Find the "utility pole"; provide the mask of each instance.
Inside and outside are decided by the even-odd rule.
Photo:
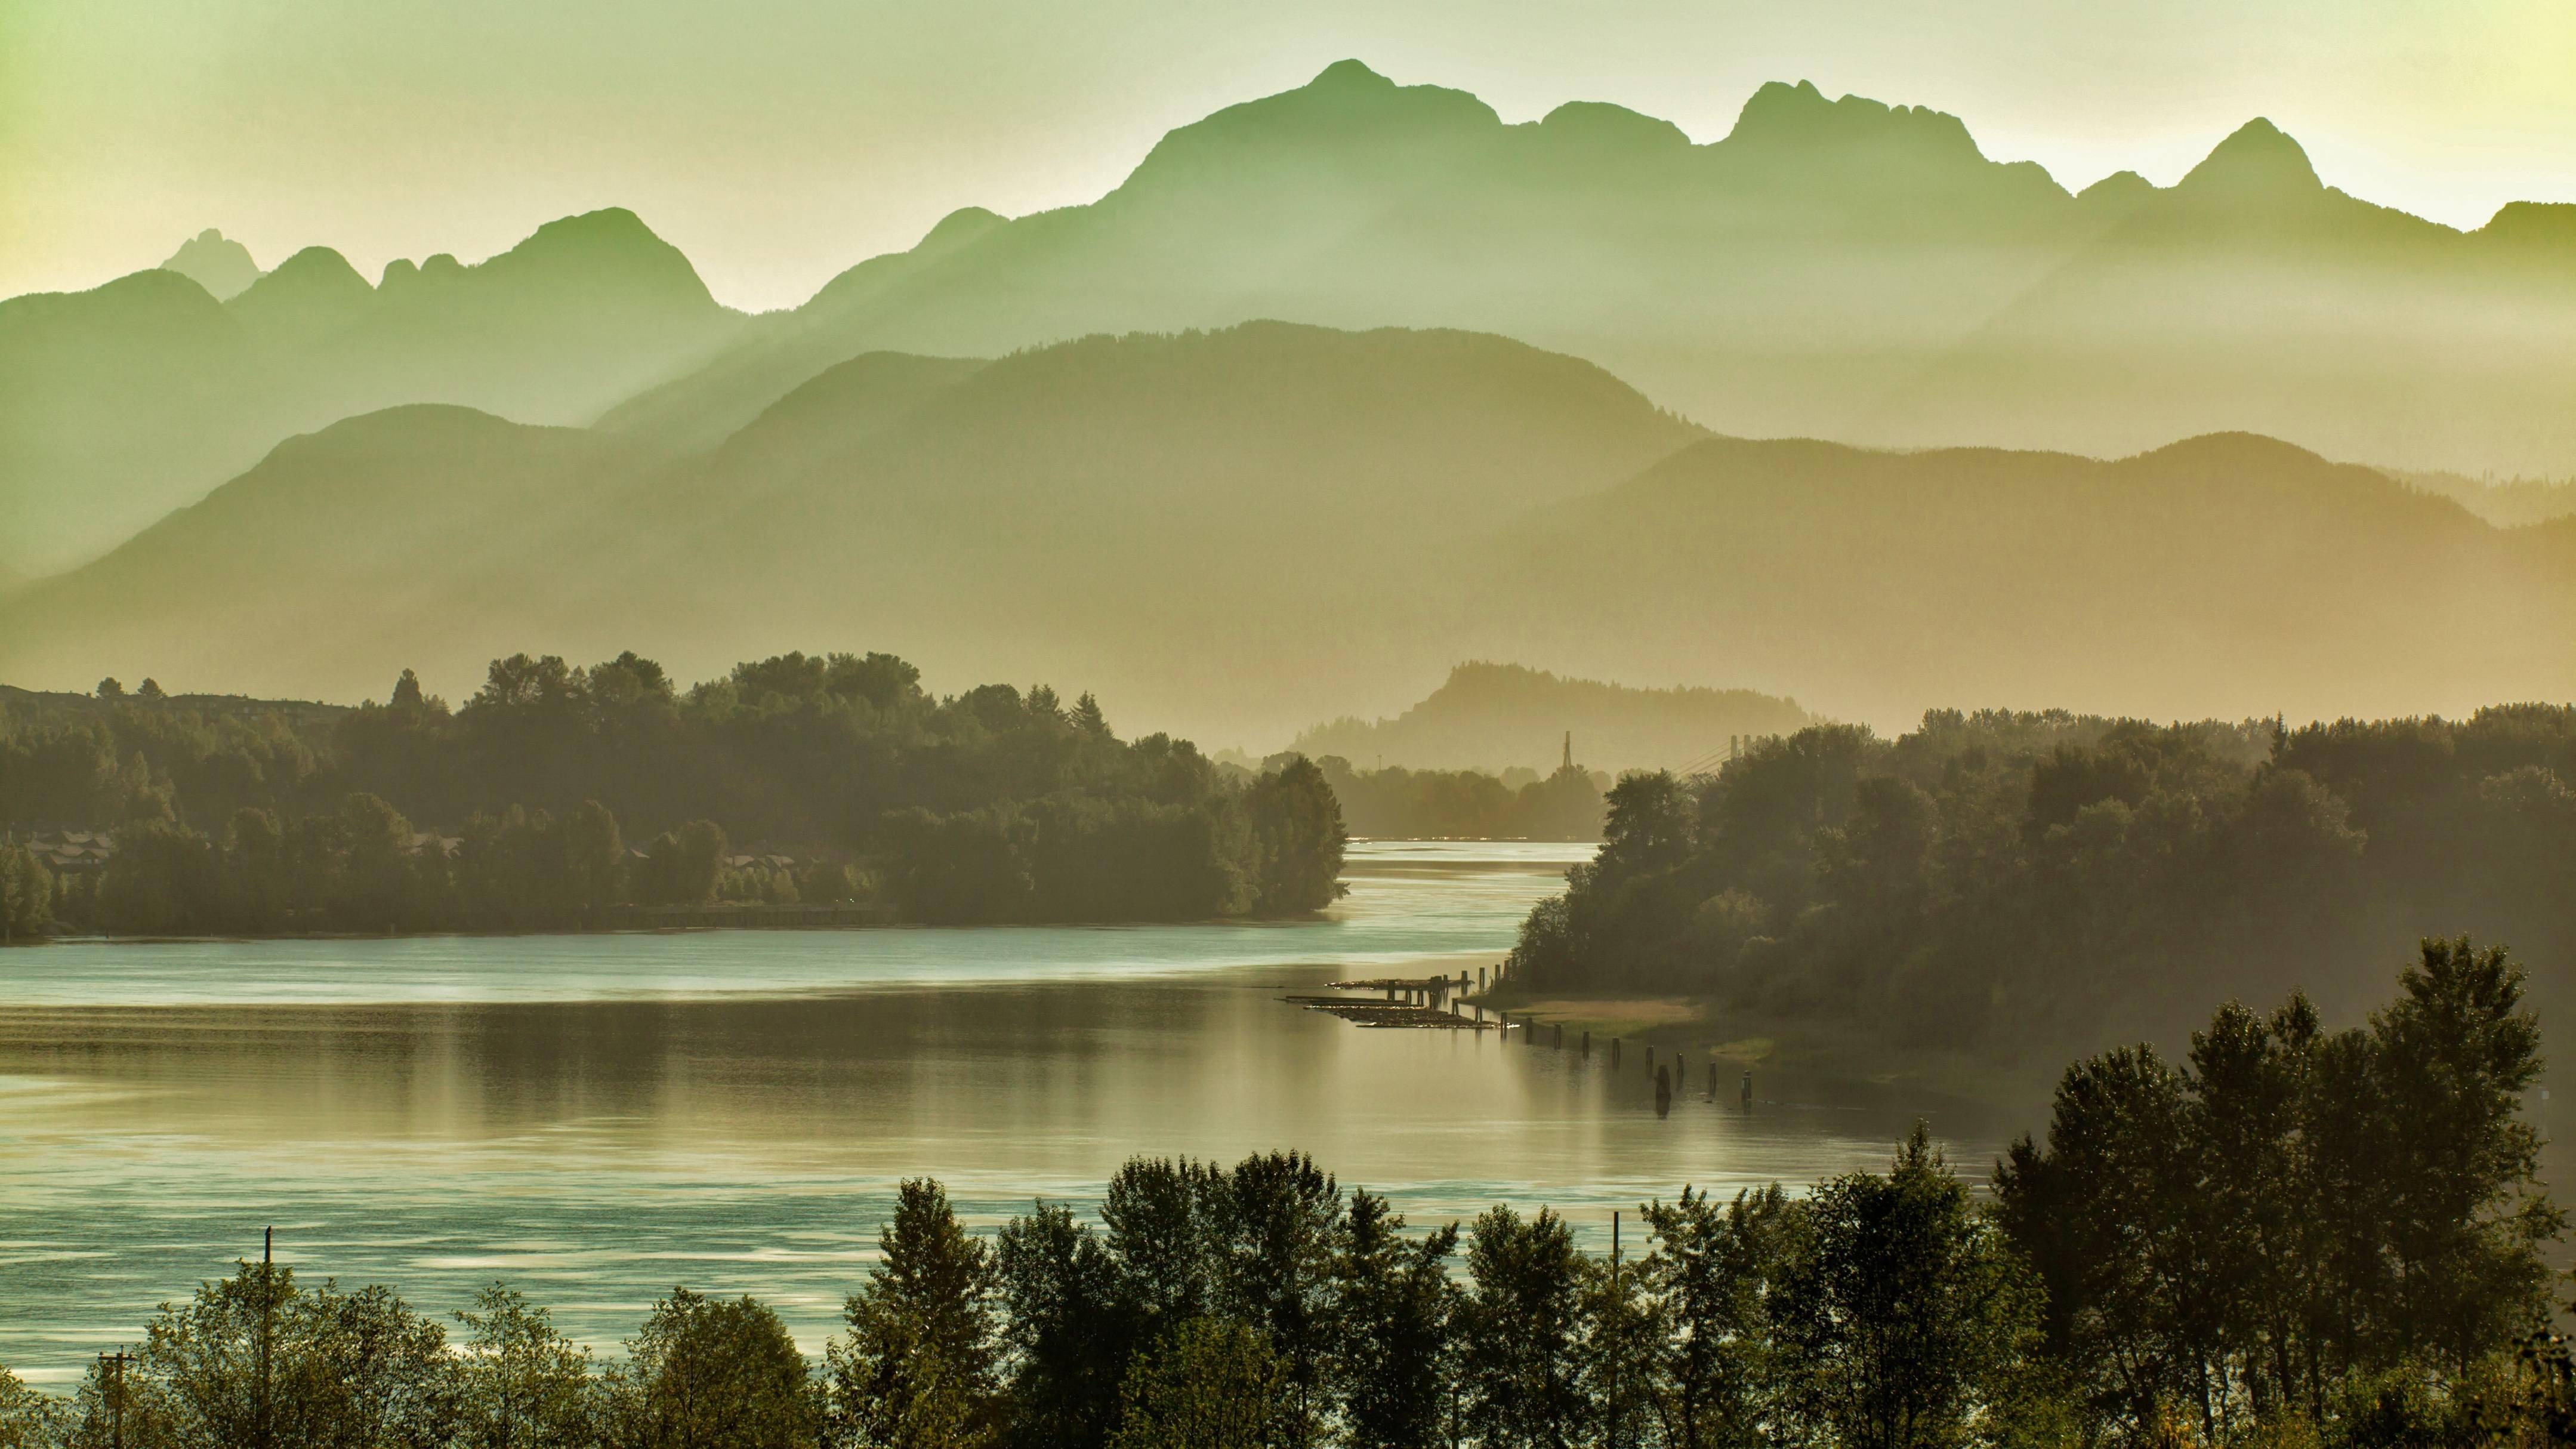
[[[122,1411],[125,1394],[124,1369],[130,1356],[121,1349],[111,1355],[101,1355],[102,1362],[109,1366],[108,1386],[111,1426],[111,1449],[122,1449]]]
[[[1620,1212],[1614,1209],[1610,1307],[1613,1320],[1609,1439],[1608,1449],[1618,1449],[1623,1416],[1621,1393],[1621,1379],[1624,1366],[1624,1344],[1625,1318],[1620,1286]]]
[[[274,1287],[273,1244],[274,1228],[265,1228],[261,1280],[261,1323],[258,1347],[258,1395],[256,1409],[259,1449],[270,1449],[273,1440],[271,1424],[271,1351],[273,1331]]]

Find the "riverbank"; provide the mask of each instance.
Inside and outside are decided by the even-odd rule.
[[[1750,1072],[1756,1103],[1812,1100],[1884,1108],[1902,1103],[1984,1117],[1997,1113],[2021,1119],[2044,1109],[2063,1063],[2004,1064],[1966,1052],[1895,1046],[1810,1021],[1775,1018],[1681,996],[1580,997],[1522,992],[1507,986],[1463,999],[1463,1003],[1536,1023],[1539,1049],[1554,1050],[1555,1030],[1562,1027],[1565,1051],[1579,1052],[1587,1032],[1595,1055],[1607,1055],[1614,1039],[1621,1043],[1622,1065],[1642,1072],[1680,1057],[1691,1096],[1709,1095],[1709,1072],[1714,1066],[1718,1100],[1735,1103]]]

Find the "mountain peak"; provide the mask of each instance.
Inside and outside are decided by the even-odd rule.
[[[248,250],[238,242],[224,237],[218,229],[209,228],[182,244],[160,268],[192,278],[219,302],[240,294],[260,278],[261,272]]]
[[[1984,159],[1961,119],[1929,107],[1893,106],[1851,93],[1829,101],[1812,81],[1764,83],[1747,101],[1722,145],[1740,154],[1803,151],[1816,148],[1892,148],[1912,160],[1951,158],[1979,161]]]
[[[2266,118],[2256,117],[2226,138],[2179,183],[2176,190],[2199,197],[2248,199],[2319,192],[2324,188],[2302,146]]]
[[[508,287],[532,287],[555,296],[580,293],[692,310],[711,310],[717,305],[689,260],[627,208],[612,207],[548,221],[519,244],[463,272]],[[440,257],[423,262],[420,276],[426,281],[442,270]],[[444,268],[455,268],[451,257]]]
[[[374,296],[374,289],[340,253],[326,246],[312,246],[297,252],[225,304],[238,315],[257,322],[309,332],[337,327],[355,318]]]
[[[1330,64],[1315,76],[1305,89],[1356,89],[1387,90],[1395,88],[1395,82],[1354,58],[1348,58]]]

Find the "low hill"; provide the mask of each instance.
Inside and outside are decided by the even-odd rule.
[[[1364,770],[1381,764],[1415,769],[1550,770],[1559,768],[1564,737],[1570,734],[1576,763],[1616,773],[1632,769],[1684,768],[1723,755],[1732,737],[1787,734],[1815,721],[1793,701],[1748,690],[1693,687],[1650,689],[1565,677],[1512,664],[1475,662],[1457,665],[1438,689],[1397,716],[1368,721],[1348,717],[1302,731],[1292,748],[1313,757],[1339,755]]]
[[[283,439],[362,413],[411,402],[457,403],[532,423],[586,424],[613,402],[708,353],[742,322],[714,302],[688,261],[628,212],[609,210],[549,223],[510,251],[470,267],[446,256],[393,264],[375,286],[330,247],[308,247],[221,300],[178,270],[143,271],[85,293],[36,295],[0,302],[0,529],[20,563],[51,571],[103,551],[251,465]],[[227,254],[207,255],[195,241],[172,261],[215,276]]]
[[[879,353],[828,370],[711,452],[676,457],[626,433],[529,427],[458,408],[416,406],[358,418],[281,446],[256,468],[99,561],[0,602],[0,680],[83,689],[102,676],[343,700],[382,693],[384,659],[408,660],[434,691],[466,692],[489,658],[540,643],[585,658],[638,648],[685,675],[827,639],[917,659],[933,682],[1085,680],[1130,724],[1265,746],[1339,712],[1395,713],[1456,659],[1510,659],[1577,679],[1721,679],[1840,718],[1898,726],[1953,698],[2164,717],[2395,715],[2576,695],[2576,519],[2506,530],[2391,478],[2258,436],[2214,434],[2117,461],[1979,448],[1896,454],[1815,442],[1710,438],[1591,364],[1487,335],[1262,324],[1204,333],[1092,338],[985,362]],[[1607,762],[1592,725],[1551,720],[1533,727],[1538,764],[1570,726],[1586,764]],[[1778,723],[1713,726],[1694,756]]]
[[[436,689],[466,689],[488,659],[540,640],[569,651],[648,650],[685,674],[826,636],[917,658],[935,679],[1082,678],[1132,718],[1221,738],[1273,738],[1352,699],[1386,698],[1451,654],[1460,547],[1528,509],[1597,491],[1701,435],[1592,365],[1488,336],[1254,325],[1214,333],[1089,339],[986,363],[886,355],[857,358],[814,379],[710,455],[671,461],[623,435],[526,427],[458,409],[410,408],[359,418],[281,447],[259,466],[115,552],[0,609],[0,678],[83,688],[102,673],[341,699],[382,692],[382,660],[408,659]]]
[[[92,564],[38,584],[0,608],[0,669],[20,685],[79,689],[111,674],[131,685],[150,675],[174,691],[202,688],[343,700],[383,696],[386,658],[492,656],[486,644],[562,611],[566,574],[552,554],[563,537],[598,528],[643,463],[624,447],[585,431],[520,425],[462,408],[422,404],[363,416],[282,444],[256,467]]]
[[[2269,438],[2219,434],[2110,462],[2059,454],[1970,449],[1897,454],[1805,441],[1705,440],[1603,495],[1534,515],[1488,558],[1475,608],[1489,623],[1488,648],[1635,677],[1723,676],[1796,691],[1827,713],[1895,725],[1944,698],[2175,717],[2394,715],[2460,711],[2499,700],[2576,698],[2576,535],[2566,524],[2506,531],[2367,468],[2338,465]]]

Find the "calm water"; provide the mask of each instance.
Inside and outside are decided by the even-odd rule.
[[[61,1387],[98,1351],[133,1339],[153,1306],[255,1252],[267,1224],[300,1274],[393,1283],[418,1306],[446,1312],[497,1276],[549,1304],[574,1336],[610,1349],[670,1285],[767,1298],[819,1352],[903,1176],[938,1175],[973,1223],[994,1225],[1039,1195],[1088,1203],[1121,1160],[1144,1151],[1231,1159],[1258,1148],[1300,1146],[1350,1183],[1390,1194],[1417,1224],[1464,1217],[1495,1201],[1548,1202],[1605,1241],[1610,1211],[1694,1183],[1723,1189],[1881,1165],[1917,1104],[1772,1102],[1748,1117],[1690,1097],[1660,1120],[1636,1057],[1621,1072],[1480,1034],[1362,1030],[1279,1001],[1337,976],[1467,970],[1496,960],[1528,905],[1554,890],[1575,846],[1429,843],[1355,846],[1347,901],[1326,919],[1293,924],[649,934],[382,941],[62,945],[0,954],[0,1364]],[[1993,1127],[1932,1114],[1960,1163],[1979,1170],[1996,1148]]]

